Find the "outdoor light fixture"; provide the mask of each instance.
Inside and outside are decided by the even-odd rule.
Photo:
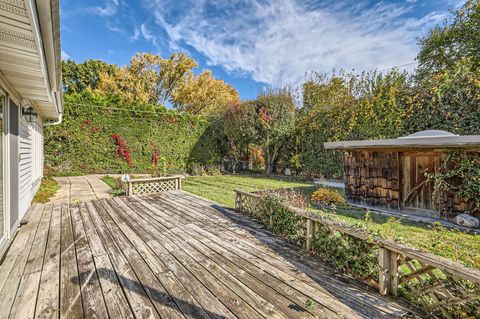
[[[25,120],[29,123],[31,123],[35,122],[38,117],[38,114],[35,109],[31,106],[27,106],[23,108],[23,116]]]

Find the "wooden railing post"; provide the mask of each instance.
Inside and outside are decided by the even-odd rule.
[[[128,196],[132,196],[133,194],[133,189],[132,182],[130,181],[128,181],[127,190],[127,194]]]
[[[400,279],[398,270],[399,264],[399,254],[386,248],[381,247],[379,253],[378,259],[379,275],[379,290],[380,294],[385,295],[389,294],[394,296],[398,296],[398,288]]]
[[[236,192],[236,197],[235,208],[237,212],[242,212],[242,195],[238,192]]]
[[[390,294],[394,296],[398,296],[398,291],[399,281],[400,279],[398,270],[399,264],[399,254],[396,252],[390,251],[389,273],[390,281]]]
[[[378,262],[378,272],[379,276],[378,280],[379,288],[379,293],[382,295],[386,295],[390,293],[390,277],[389,273],[390,269],[390,251],[382,247],[379,249]]]
[[[306,249],[309,250],[310,250],[312,246],[313,232],[313,221],[309,218],[307,218],[306,223]]]

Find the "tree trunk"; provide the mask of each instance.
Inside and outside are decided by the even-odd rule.
[[[273,172],[273,164],[270,158],[267,158],[267,162],[266,173],[267,175],[271,175]]]
[[[275,163],[277,156],[278,151],[277,147],[274,147],[272,152],[268,146],[267,148],[267,153],[266,151],[267,157],[267,161],[266,174],[269,175],[270,175],[275,172],[274,171],[275,167]]]
[[[272,158],[270,150],[270,149],[267,145],[266,150],[266,174],[268,175],[272,174],[273,168],[271,164],[272,164]]]

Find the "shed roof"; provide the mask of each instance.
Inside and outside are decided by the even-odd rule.
[[[351,149],[414,149],[439,148],[475,148],[480,147],[480,135],[468,135],[462,136],[439,130],[426,130],[395,139],[369,140],[345,141],[323,143],[326,149],[342,149],[346,150]]]

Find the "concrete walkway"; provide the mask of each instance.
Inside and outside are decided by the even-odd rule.
[[[50,202],[66,202],[70,203],[80,201],[86,201],[112,197],[110,193],[111,189],[109,186],[100,179],[101,175],[88,175],[84,176],[62,177],[54,177],[61,188],[56,192],[55,196],[50,199]]]

